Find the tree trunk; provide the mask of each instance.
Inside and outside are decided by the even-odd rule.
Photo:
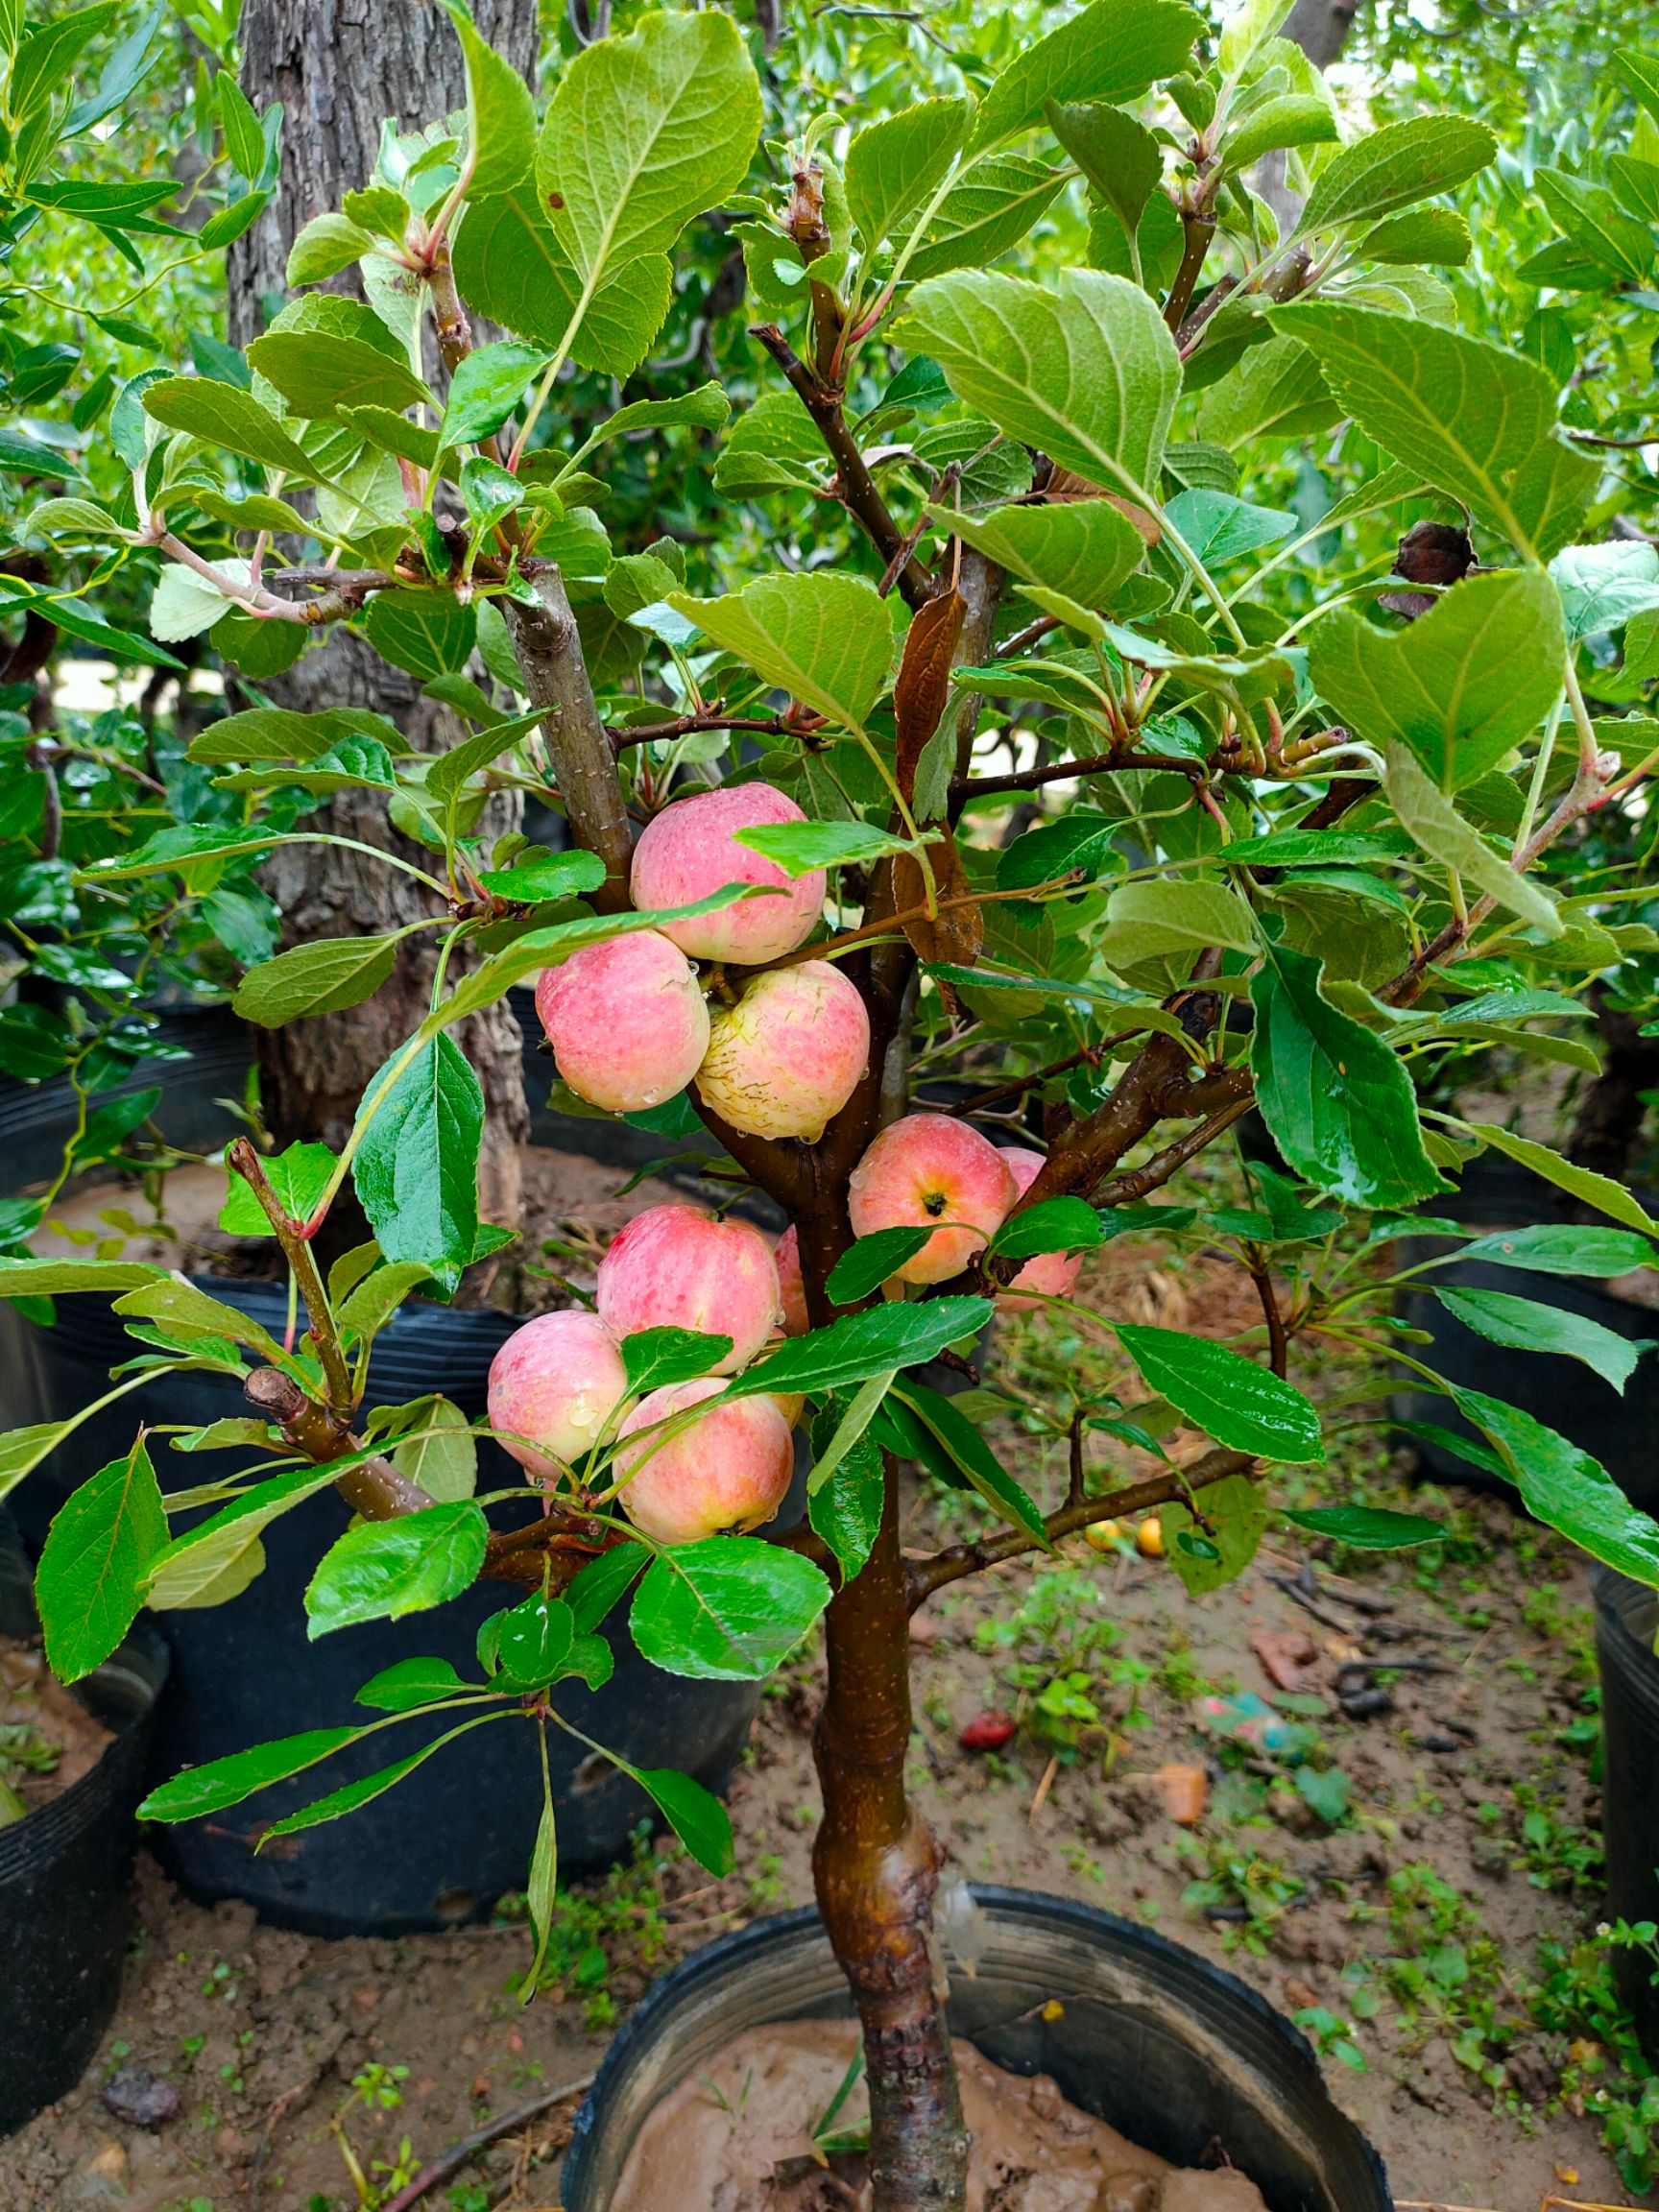
[[[1362,0],[1296,0],[1282,34],[1300,46],[1316,68],[1322,72],[1339,58]]]
[[[229,333],[242,346],[258,334],[284,295],[286,258],[294,236],[314,215],[339,207],[341,193],[366,183],[376,160],[383,117],[408,129],[463,106],[465,84],[460,48],[446,15],[432,0],[244,0],[241,83],[256,110],[278,100],[284,114],[281,190],[229,255]],[[301,1138],[341,1143],[367,1082],[427,1012],[438,933],[406,940],[390,982],[365,1005],[256,1033],[263,1116],[280,1144]],[[433,912],[431,897],[401,873],[333,848],[307,846],[277,854],[264,879],[282,909],[284,944],[389,931]],[[301,710],[354,705],[387,715],[422,751],[445,750],[465,733],[452,713],[421,697],[419,681],[386,664],[364,641],[339,631],[261,690],[279,705]],[[479,1169],[483,1218],[515,1225],[520,1199],[517,1149],[528,1130],[518,1026],[504,1004],[462,1024],[457,1039],[481,1077],[489,1112]],[[306,818],[308,824],[431,862],[391,830],[381,795],[354,790],[325,802]],[[536,0],[476,0],[478,28],[531,79],[538,48]],[[517,797],[493,799],[479,829],[486,841],[517,826]],[[334,1241],[352,1242],[366,1232],[337,1208]]]

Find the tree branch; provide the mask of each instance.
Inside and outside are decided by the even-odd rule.
[[[840,497],[863,528],[885,564],[893,564],[906,543],[845,421],[842,390],[828,383],[795,353],[781,328],[775,325],[752,325],[750,333],[771,355],[812,418],[836,467],[836,485]],[[913,555],[899,569],[897,584],[902,599],[914,611],[933,596],[934,582]]]
[[[556,563],[525,563],[535,595],[535,605],[508,596],[501,603],[532,705],[544,710],[542,728],[576,845],[600,856],[607,868],[606,881],[591,897],[600,912],[626,911],[633,841],[610,734],[599,717],[574,617]]]
[[[655,723],[607,730],[611,744],[617,753],[640,745],[704,732],[724,731],[796,737],[802,735],[802,724],[783,715],[760,716],[727,715],[718,706]]]

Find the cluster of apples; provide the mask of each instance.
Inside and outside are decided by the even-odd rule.
[[[800,1335],[809,1328],[796,1230],[789,1228],[774,1252],[757,1229],[680,1204],[649,1208],[618,1232],[596,1270],[595,1311],[564,1310],[530,1320],[506,1341],[492,1363],[488,1394],[489,1419],[501,1443],[534,1479],[555,1485],[600,1442],[616,1443],[613,1468],[621,1508],[643,1534],[666,1546],[753,1529],[775,1518],[790,1483],[801,1399],[763,1394],[721,1401],[722,1379],[748,1366],[779,1331]],[[888,1285],[937,1283],[959,1271],[984,1245],[1042,1166],[1042,1155],[1023,1149],[998,1150],[982,1134],[948,1117],[925,1112],[896,1121],[872,1142],[851,1183],[850,1214],[854,1234],[940,1223]],[[733,1347],[709,1376],[650,1391],[631,1406],[621,1340],[661,1326],[729,1337]],[[1081,1256],[1048,1253],[1027,1262],[999,1302],[1017,1310],[1070,1291]]]
[[[828,879],[821,869],[791,878],[776,863],[733,841],[736,830],[806,819],[788,796],[764,782],[747,782],[676,801],[652,819],[637,842],[631,866],[630,896],[642,913],[694,903],[733,882],[764,886],[771,895],[587,947],[539,979],[536,1004],[565,1082],[586,1101],[612,1112],[637,1112],[661,1104],[693,1083],[704,1104],[734,1129],[761,1138],[816,1140],[852,1094],[868,1065],[871,1030],[860,993],[829,961],[764,968],[802,947],[821,917]],[[759,969],[732,1005],[709,1011],[696,962]]]

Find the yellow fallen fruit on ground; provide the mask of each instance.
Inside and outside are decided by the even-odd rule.
[[[1083,1531],[1086,1543],[1096,1551],[1109,1553],[1116,1551],[1124,1534],[1123,1524],[1116,1518],[1087,1525]]]
[[[1166,1550],[1161,1522],[1155,1514],[1142,1519],[1136,1530],[1136,1546],[1143,1556],[1150,1558],[1163,1558]]]

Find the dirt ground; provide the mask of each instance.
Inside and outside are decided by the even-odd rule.
[[[915,1624],[914,1791],[962,1876],[1067,1894],[1147,1922],[1241,1976],[1303,2023],[1322,2050],[1333,2090],[1380,2148],[1400,2204],[1521,2212],[1653,2202],[1623,2187],[1587,2102],[1609,2060],[1586,1952],[1600,1912],[1595,1788],[1595,1678],[1585,1581],[1567,1548],[1489,1500],[1429,1492],[1452,1538],[1425,1553],[1335,1556],[1278,1525],[1238,1582],[1190,1599],[1166,1561],[1084,1547],[947,1591]],[[613,2025],[676,1957],[759,1913],[808,1901],[814,1788],[808,1745],[822,1659],[810,1651],[770,1688],[732,1792],[738,1869],[716,1886],[673,1848],[641,1846],[637,1863],[571,1896],[537,2003],[518,2002],[529,1944],[511,1899],[494,1926],[428,1938],[323,1943],[257,1925],[250,1909],[195,1907],[143,1861],[135,1937],[122,2005],[94,2066],[75,2092],[0,2148],[0,2212],[351,2212],[387,2204],[416,2169],[492,2119],[590,2075]],[[1217,1268],[1109,1248],[1108,1310],[1222,1334],[1247,1324],[1252,1293]],[[425,2200],[448,2212],[554,2208],[571,2099],[495,2143]],[[906,1540],[925,1547],[978,1527],[955,1494],[914,1497]],[[998,1447],[1042,1496],[1053,1488],[1056,1445],[1000,1430]],[[1367,1503],[1411,1503],[1374,1457],[1361,1470]],[[1038,1389],[1042,1359],[1017,1327],[1004,1353]]]

